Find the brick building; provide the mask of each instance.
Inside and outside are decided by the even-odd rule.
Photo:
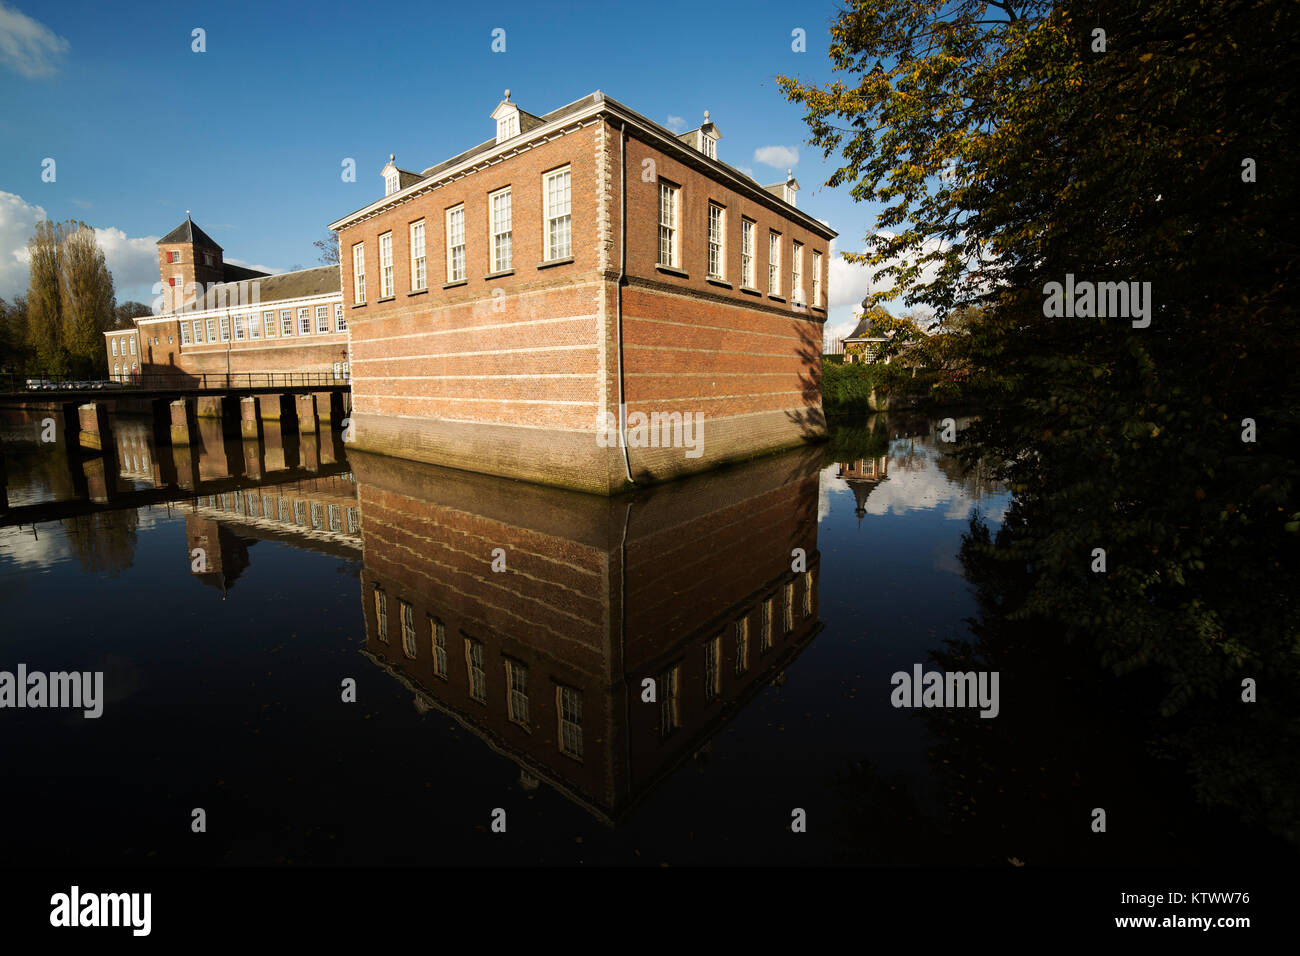
[[[766,187],[717,158],[721,133],[713,122],[677,135],[598,92],[541,116],[522,110],[507,93],[492,114],[496,136],[418,174],[390,162],[384,169],[385,196],[330,225],[340,236],[343,299],[351,343],[355,448],[606,494],[818,438],[826,433],[820,395],[821,342],[827,302],[827,253],[834,231],[796,208],[794,178]]]
[[[271,275],[224,262],[223,249],[187,216],[187,220],[157,242],[162,293],[162,314],[136,320],[135,330],[105,332],[109,366],[115,379],[129,381],[136,372],[145,376],[174,378],[250,373],[316,373],[343,380],[349,373],[347,326],[340,293],[339,267],[332,265]]]

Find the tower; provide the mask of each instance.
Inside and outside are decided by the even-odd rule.
[[[186,220],[158,241],[160,278],[167,310],[174,311],[194,297],[197,289],[200,299],[205,289],[224,280],[223,249],[192,221],[187,210]]]

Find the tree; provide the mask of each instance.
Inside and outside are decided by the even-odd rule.
[[[12,371],[25,370],[28,361],[27,304],[23,297],[17,296],[11,304],[0,298],[0,368]]]
[[[115,310],[115,318],[114,327],[120,329],[134,327],[134,319],[153,315],[152,309],[146,304],[133,300],[129,300],[118,305]]]
[[[35,232],[28,242],[29,268],[28,317],[28,346],[37,369],[44,373],[59,375],[66,373],[68,366],[67,352],[62,342],[63,328],[63,296],[61,291],[63,226],[48,220],[37,222]]]
[[[323,239],[316,240],[313,244],[319,252],[318,261],[323,264],[338,264],[340,260],[338,238],[337,232],[329,231]]]
[[[1300,200],[1290,158],[1300,125],[1292,77],[1300,63],[1300,6],[1280,0],[1078,0],[993,3],[853,0],[832,27],[831,62],[847,79],[819,87],[780,77],[786,96],[805,107],[813,143],[842,157],[829,182],[885,205],[861,260],[881,265],[906,301],[930,304],[942,320],[966,304],[984,310],[969,332],[966,355],[987,407],[963,443],[963,455],[1003,461],[998,474],[1017,495],[1001,533],[986,543],[989,556],[1032,570],[1017,612],[1051,622],[1049,633],[1091,644],[1116,672],[1148,671],[1159,679],[1161,713],[1239,706],[1240,680],[1265,675],[1273,688],[1268,725],[1279,746],[1300,740],[1299,629],[1293,603],[1300,586],[1300,397],[1300,317],[1295,296],[1300,260],[1290,212]],[[1053,286],[1077,283],[1078,318],[1052,317]],[[1238,786],[1261,798],[1270,781],[1240,766]],[[1094,291],[1107,290],[1108,314],[1099,316]]]
[[[113,327],[116,319],[114,285],[93,229],[83,223],[77,223],[64,238],[62,246],[62,280],[60,286],[62,294],[63,340],[74,375],[105,374],[106,361],[103,332]]]

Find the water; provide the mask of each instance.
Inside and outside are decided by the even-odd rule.
[[[148,421],[115,420],[115,448],[101,459],[38,441],[40,413],[6,413],[7,509],[0,523],[0,669],[104,671],[106,700],[99,720],[68,710],[0,709],[5,847],[9,864],[414,863],[972,863],[1191,862],[1289,852],[1227,811],[1201,808],[1181,767],[1152,758],[1145,731],[1084,699],[1106,680],[1063,652],[1055,679],[1002,673],[1000,716],[892,707],[890,678],[972,637],[967,621],[980,613],[958,554],[973,508],[995,527],[1011,502],[1008,492],[979,474],[963,475],[938,438],[938,419],[893,417],[834,429],[832,442],[609,500],[353,453],[334,436],[284,437],[270,427],[262,443],[227,439],[210,422],[192,451],[155,444]],[[1106,806],[1115,839],[1098,840],[1088,827],[1091,808]],[[206,833],[191,832],[194,809],[205,811]]]

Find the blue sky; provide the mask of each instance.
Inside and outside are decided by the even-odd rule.
[[[27,275],[21,252],[36,218],[81,219],[98,229],[122,299],[149,301],[157,273],[152,242],[184,219],[185,211],[223,246],[227,258],[277,271],[317,264],[313,241],[325,235],[327,223],[381,195],[380,169],[392,152],[406,168],[422,169],[494,135],[490,115],[507,87],[522,108],[541,114],[599,89],[663,125],[698,126],[706,108],[723,133],[718,156],[766,183],[779,181],[791,165],[800,183],[799,206],[839,231],[838,249],[860,249],[878,210],[823,185],[834,167],[809,145],[799,109],[782,98],[774,79],[780,71],[821,83],[833,78],[826,52],[835,3],[701,3],[567,4],[503,3],[458,5],[453,15],[438,3],[121,3],[0,1],[0,237],[0,297],[25,292]],[[843,335],[851,307],[866,291],[867,273],[842,263],[832,263],[830,328]],[[356,159],[357,183],[342,182],[341,161]],[[492,52],[492,30],[505,29],[506,52]],[[807,52],[791,50],[794,29],[806,30]],[[42,162],[55,159],[56,182],[42,182]],[[206,52],[192,51],[194,28],[205,30]]]

